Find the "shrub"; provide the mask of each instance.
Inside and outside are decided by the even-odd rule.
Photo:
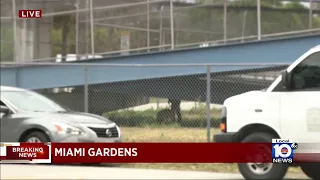
[[[119,126],[132,127],[155,126],[172,126],[195,127],[207,127],[206,108],[194,108],[188,111],[182,111],[182,116],[183,124],[181,125],[176,122],[171,123],[166,125],[162,124],[161,125],[157,123],[157,113],[164,109],[159,109],[157,110],[151,109],[143,111],[136,111],[130,110],[116,111],[104,113],[104,116],[118,124]],[[213,109],[210,111],[211,115],[211,127],[218,127],[220,122],[219,114],[221,110],[217,109]]]

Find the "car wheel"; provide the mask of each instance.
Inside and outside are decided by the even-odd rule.
[[[283,179],[287,172],[289,166],[285,164],[262,163],[261,163],[239,163],[238,166],[240,172],[245,179]],[[272,138],[278,138],[268,133],[254,133],[250,135],[249,135],[245,138],[244,138],[242,142],[259,142],[263,143],[267,142],[271,142]]]
[[[313,179],[320,179],[320,164],[318,163],[303,163],[305,164],[301,164],[300,167],[305,174],[309,177]]]
[[[29,133],[23,140],[23,142],[38,143],[42,142],[43,143],[50,142],[49,138],[42,132],[38,131],[36,131]]]

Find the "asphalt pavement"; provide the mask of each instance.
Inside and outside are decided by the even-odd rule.
[[[36,165],[14,164],[1,164],[1,179],[230,179],[243,179],[240,174],[224,173],[201,172],[193,171],[182,171],[164,170],[142,169],[133,169],[125,168],[111,167],[77,166],[51,165]],[[304,177],[299,176],[295,177],[300,179]]]

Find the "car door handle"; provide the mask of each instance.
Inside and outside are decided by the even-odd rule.
[[[261,109],[255,109],[255,112],[263,112],[263,110]]]

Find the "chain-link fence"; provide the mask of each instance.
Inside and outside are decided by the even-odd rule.
[[[319,6],[319,0],[290,2],[277,0],[242,0],[238,1],[220,0],[110,0],[66,0],[62,1],[30,0],[1,0],[1,61],[25,61],[36,60],[57,62],[115,56],[161,51],[180,48],[213,46],[226,43],[243,42],[267,38],[275,38],[281,36],[291,36],[298,34],[316,33],[320,31]],[[42,10],[42,18],[36,19],[18,18],[18,11],[25,9],[37,9]]]
[[[51,74],[31,75],[33,82],[19,82],[29,87],[61,104],[71,110],[92,113],[104,116],[118,124],[124,134],[126,141],[145,142],[167,141],[172,142],[182,141],[193,142],[204,142],[212,139],[213,134],[219,132],[220,113],[223,102],[228,98],[249,91],[266,89],[286,66],[282,64],[238,64],[184,65],[128,65],[64,63],[33,63],[39,68],[51,68],[51,72],[57,71],[55,77]],[[51,87],[46,89],[38,87]]]

